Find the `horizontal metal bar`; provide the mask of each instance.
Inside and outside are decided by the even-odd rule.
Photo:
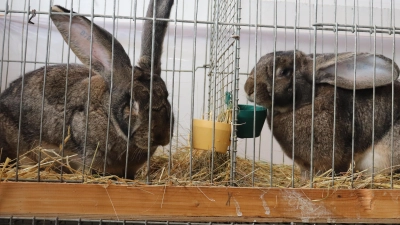
[[[42,64],[46,64],[46,63],[42,61],[32,61],[26,60],[28,61],[14,60],[3,60],[3,62],[18,63],[31,63]],[[47,63],[48,65],[57,64],[62,64],[64,63],[56,62],[49,62]],[[72,64],[76,64],[74,63],[69,63]]]
[[[271,25],[267,25],[257,24],[257,27],[261,28],[271,28],[284,29],[309,30],[313,30],[313,27],[300,27],[296,26],[296,28],[293,26]],[[393,29],[396,30],[395,34],[400,34],[400,27],[383,27],[377,26],[377,33],[388,33],[389,35],[393,33]],[[189,20],[185,20],[177,19],[176,22],[181,23],[190,23],[207,24],[205,25],[212,24],[216,23],[211,21]],[[256,27],[255,23],[253,24],[218,22],[217,25],[230,25],[244,27]],[[357,25],[357,32],[366,33],[371,33],[371,29],[373,30],[375,26],[361,26]],[[341,24],[339,27],[343,27],[354,28],[352,29],[339,29],[339,31],[346,31],[355,32],[354,25]],[[334,24],[325,23],[327,24],[317,23],[312,25],[317,27],[324,26],[337,26]],[[113,16],[111,15],[94,14],[94,17],[109,18],[113,18]],[[135,18],[130,16],[114,16],[114,18],[123,19],[130,19],[134,20]],[[168,19],[156,18],[156,21],[162,21],[175,22],[175,19]],[[26,11],[14,10],[7,10],[8,13],[26,13]],[[153,18],[147,17],[136,17],[136,21],[137,20],[153,20]],[[91,14],[81,14],[75,13],[74,16],[82,16],[91,17]],[[337,29],[331,28],[317,28],[317,30],[327,30],[334,31]],[[50,14],[47,12],[36,12],[36,14]],[[51,14],[62,14],[71,15],[65,13],[55,12]],[[5,10],[0,10],[0,12],[5,12]]]
[[[23,62],[20,60],[3,60],[3,62],[20,63],[25,63],[30,64],[28,63],[37,64],[47,64],[46,63],[42,61],[32,61],[26,60],[28,61]],[[169,69],[167,70],[163,70],[161,71],[168,72],[178,72],[191,73],[194,71],[190,70],[173,70]],[[47,63],[48,65],[65,64],[67,63],[53,62],[49,62]],[[71,62],[70,64],[76,64]],[[205,68],[203,67],[197,67],[200,68]]]
[[[316,23],[311,26],[329,26],[336,27],[336,23]],[[350,27],[354,28],[355,26],[355,25],[342,24],[338,24],[337,26],[340,27]],[[357,26],[359,28],[363,28],[374,29],[374,26],[358,25]],[[384,29],[393,30],[393,28],[393,27],[376,26],[377,29]],[[397,30],[399,30],[400,29],[395,27],[394,29]]]

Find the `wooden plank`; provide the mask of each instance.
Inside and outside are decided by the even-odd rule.
[[[330,222],[390,222],[395,223],[400,221],[400,206],[399,202],[400,190],[342,190],[308,189],[252,188],[223,187],[139,186],[80,184],[46,183],[13,182],[0,182],[0,217],[14,216],[19,217],[38,217],[68,219],[78,218],[87,219],[138,220],[185,221],[220,222],[224,221],[235,222]]]

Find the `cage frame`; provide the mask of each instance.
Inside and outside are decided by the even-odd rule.
[[[285,222],[346,223],[350,222],[365,223],[398,223],[400,208],[398,200],[400,194],[400,190],[354,189],[348,190],[338,189],[254,188],[216,186],[218,187],[202,186],[175,186],[171,185],[157,186],[152,186],[129,184],[89,184],[0,182],[0,192],[2,197],[0,202],[0,218],[12,217],[17,218],[26,218],[37,217],[53,219],[58,218],[63,219],[80,218],[96,220],[154,220],[187,221],[240,222]],[[355,31],[351,26],[334,24],[321,24],[314,24],[316,30]],[[381,27],[376,26],[374,33],[392,32],[399,34],[400,28]],[[366,26],[355,26],[361,32],[369,32],[373,28]],[[217,22],[223,25],[236,25],[240,28],[253,25]],[[139,213],[145,211],[146,204],[139,200],[146,197],[149,205],[147,213]],[[280,28],[280,26],[255,25],[261,27]],[[194,21],[197,23],[212,24],[205,21]],[[300,27],[294,27],[291,29],[309,29]],[[309,206],[313,210],[306,210]],[[241,202],[245,198],[245,203]]]

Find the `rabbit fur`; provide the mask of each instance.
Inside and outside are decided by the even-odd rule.
[[[2,151],[1,159],[17,157],[17,147],[20,155],[40,144],[44,148],[53,148],[58,149],[63,140],[64,109],[66,126],[70,131],[70,139],[64,145],[64,155],[78,155],[70,159],[71,168],[82,169],[84,163],[99,172],[134,178],[135,173],[148,158],[148,141],[150,98],[151,62],[151,51],[153,20],[144,21],[140,59],[133,69],[129,58],[122,46],[110,33],[93,23],[93,37],[91,37],[91,21],[82,16],[73,16],[70,27],[70,11],[60,6],[52,6],[52,12],[66,14],[51,14],[51,19],[67,43],[70,37],[70,48],[84,65],[72,64],[60,64],[41,68],[26,74],[12,83],[0,96],[0,147]],[[173,129],[174,120],[168,99],[168,92],[165,84],[160,76],[162,47],[168,21],[155,21],[155,37],[152,114],[151,131],[151,155],[159,146],[167,145],[170,141],[170,135]],[[156,18],[169,18],[174,0],[156,0]],[[41,132],[40,128],[42,101],[42,93],[44,84],[43,128]],[[153,17],[153,0],[150,0],[146,17]],[[90,43],[93,38],[92,64],[90,68]],[[90,91],[90,105],[87,107],[89,78],[91,82]],[[86,116],[88,111],[87,139],[85,144]],[[108,137],[108,146],[106,146],[107,128],[109,116],[110,122]],[[21,122],[19,119],[21,100],[22,102]],[[21,124],[19,144],[18,139],[19,122]],[[66,91],[66,109],[63,105]],[[67,92],[64,86],[68,77]],[[112,41],[114,41],[114,51],[112,54]],[[24,86],[22,98],[21,93],[22,84]],[[36,156],[30,156],[36,160]]]
[[[294,143],[294,161],[301,169],[303,178],[307,178],[311,168],[311,160],[313,160],[313,172],[317,173],[333,168],[335,173],[347,171],[352,162],[352,129],[353,107],[353,86],[355,86],[354,156],[355,169],[361,171],[366,169],[371,172],[373,166],[375,172],[390,168],[392,156],[391,148],[392,108],[392,82],[394,94],[393,106],[394,114],[393,132],[394,136],[393,151],[393,165],[400,165],[400,84],[398,80],[399,68],[392,60],[382,55],[376,55],[375,103],[374,134],[372,129],[373,105],[374,55],[367,53],[341,53],[337,54],[336,103],[336,117],[335,138],[333,137],[334,121],[335,63],[335,54],[317,54],[315,58],[316,62],[315,75],[314,126],[313,159],[311,155],[312,94],[313,80],[313,55],[307,55],[300,51],[276,51],[275,56],[275,86],[273,87],[274,52],[261,57],[251,72],[244,86],[245,91],[249,100],[267,108],[267,121],[270,128],[273,115],[273,135],[286,155],[292,159],[292,147]],[[293,143],[293,113],[295,118],[295,137]],[[354,71],[355,57],[357,66],[356,75],[356,82],[354,83]],[[253,86],[256,72],[256,87]],[[295,108],[293,112],[293,100],[295,100]],[[373,157],[372,144],[375,148]],[[274,102],[272,114],[272,101]]]

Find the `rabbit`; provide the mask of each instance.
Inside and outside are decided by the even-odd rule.
[[[150,80],[153,75],[153,90],[150,155],[159,147],[169,144],[174,122],[174,118],[168,98],[168,91],[164,82],[160,76],[161,70],[161,59],[164,36],[168,25],[168,21],[156,21],[155,26],[154,73],[151,75],[151,57],[153,20],[145,20],[142,35],[141,54],[136,66],[132,68],[129,57],[119,42],[110,33],[93,23],[93,45],[91,69],[90,106],[87,108],[90,64],[91,21],[82,16],[73,16],[71,26],[69,10],[56,5],[52,7],[52,12],[66,14],[51,14],[51,19],[67,43],[70,36],[70,48],[83,64],[60,64],[41,68],[26,74],[12,83],[0,96],[0,147],[2,151],[1,159],[17,157],[17,146],[21,155],[39,144],[43,85],[45,85],[42,135],[41,140],[42,147],[58,149],[64,139],[63,135],[64,109],[65,115],[66,127],[70,129],[70,139],[64,143],[64,155],[78,155],[69,159],[72,169],[82,169],[84,164],[86,169],[119,176],[125,176],[125,166],[127,166],[126,178],[134,179],[135,173],[148,158],[148,143],[150,96]],[[174,0],[156,0],[156,18],[169,18]],[[147,17],[153,17],[153,0],[148,5]],[[19,117],[21,100],[22,101],[20,140],[18,144]],[[66,97],[66,108],[64,108],[65,80],[68,72],[68,83]],[[89,117],[86,144],[85,139],[86,111]],[[109,116],[110,122],[107,147],[106,147],[107,127]],[[114,39],[113,65],[112,63],[112,43]],[[22,99],[20,95],[22,84],[24,88]],[[111,109],[109,113],[111,91]],[[126,153],[128,157],[126,164]],[[129,115],[131,120],[129,125]]]
[[[391,168],[391,131],[392,125],[394,130],[393,157],[393,165],[400,165],[400,83],[397,79],[399,74],[399,67],[393,61],[393,77],[392,73],[392,60],[382,55],[376,55],[375,110],[374,144],[372,140],[373,86],[374,60],[374,55],[367,53],[338,53],[337,58],[337,77],[336,116],[335,139],[333,139],[334,119],[335,65],[335,54],[317,54],[315,58],[316,62],[315,82],[314,129],[313,159],[311,153],[312,96],[313,78],[313,55],[307,55],[300,51],[276,51],[275,67],[275,86],[272,88],[273,76],[274,53],[270,53],[261,57],[256,65],[256,88],[254,88],[254,67],[245,83],[244,89],[249,100],[267,108],[267,122],[271,129],[271,119],[273,115],[273,135],[287,156],[292,159],[292,147],[294,143],[294,162],[300,167],[302,178],[309,179],[311,160],[313,160],[313,172],[317,173],[326,171],[332,168],[335,174],[347,171],[352,163],[353,86],[355,86],[354,155],[355,171],[367,170],[370,174],[373,166],[376,172]],[[394,124],[391,123],[392,97],[392,81],[394,88]],[[357,62],[356,80],[354,84],[354,60],[356,56]],[[293,144],[293,113],[295,117],[295,138]],[[295,111],[293,112],[293,100],[295,98]],[[272,101],[275,101],[272,114]],[[273,90],[275,99],[271,99]],[[375,148],[373,157],[372,144]],[[295,87],[295,95],[292,94]],[[332,161],[334,156],[334,166]]]

